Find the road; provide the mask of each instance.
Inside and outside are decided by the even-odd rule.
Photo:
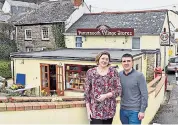
[[[169,74],[168,75],[168,83],[173,84],[177,83],[176,82],[175,73],[171,73]]]
[[[173,73],[169,74],[168,75],[168,80],[169,84],[172,84],[173,86],[173,88],[171,92],[170,93],[170,98],[167,104],[165,104],[161,105],[160,109],[158,111],[153,120],[150,124],[154,123],[161,124],[177,124],[178,122],[178,85],[174,84],[176,83],[175,74]]]

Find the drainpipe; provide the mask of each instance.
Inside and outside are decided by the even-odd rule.
[[[169,16],[169,12],[168,14],[169,10],[167,10],[167,20],[168,24],[169,38],[169,45],[170,47],[170,42],[171,34],[170,29]],[[165,68],[164,73],[165,71],[165,80],[166,78],[165,83],[165,89],[167,89],[167,80],[166,67],[163,68]],[[165,55],[165,57],[166,57],[166,56]]]
[[[169,17],[168,10],[167,12],[167,16],[168,26],[169,38],[169,47],[170,45],[170,38],[171,34],[170,29]]]
[[[14,59],[12,58],[11,62],[12,62],[11,66],[12,64],[12,70],[11,68],[12,74],[13,83],[15,83],[14,80],[15,82],[14,75],[14,68],[15,70],[14,65]]]

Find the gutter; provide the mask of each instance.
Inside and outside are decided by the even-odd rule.
[[[46,59],[61,60],[71,60],[86,61],[95,61],[95,57],[59,57],[45,56],[38,56],[34,57],[36,56],[30,56],[18,55],[14,55],[10,57],[13,58],[19,58],[34,59]],[[111,62],[121,62],[121,59],[114,58],[114,60],[112,57]],[[143,52],[133,55],[133,57],[136,57],[141,55],[145,53]]]
[[[25,56],[27,57],[21,56],[14,56],[12,57],[18,59],[18,58],[22,59],[20,58],[33,59],[46,59],[61,60],[71,60],[86,61],[95,61],[95,58],[91,57],[39,57]],[[121,59],[111,59],[111,62],[121,62]],[[134,57],[142,54],[143,53],[135,55],[134,56]]]
[[[15,77],[14,79],[15,74],[14,71],[15,73],[14,68],[15,70],[14,63],[14,58],[12,61],[12,68],[13,72],[12,73],[13,83],[15,83]]]
[[[22,24],[18,23],[14,24],[16,26],[27,26],[40,25],[49,25],[61,23],[64,23],[66,21],[60,21],[56,22],[52,22],[40,23],[20,23]]]

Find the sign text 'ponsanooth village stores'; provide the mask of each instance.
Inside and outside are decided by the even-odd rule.
[[[96,28],[89,28],[77,29],[77,35],[84,36],[134,36],[134,29],[132,28],[109,28],[109,27],[105,25],[101,25]]]

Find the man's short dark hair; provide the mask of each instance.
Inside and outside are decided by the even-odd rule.
[[[133,56],[130,54],[127,53],[123,55],[121,59],[124,57],[130,57],[133,61]]]

